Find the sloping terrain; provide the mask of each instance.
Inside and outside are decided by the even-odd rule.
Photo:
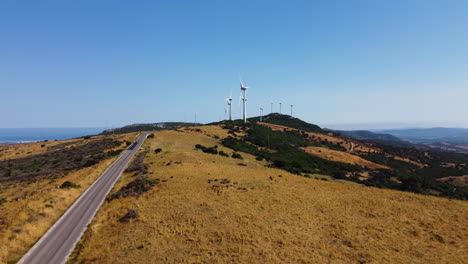
[[[125,173],[112,192],[121,193],[131,189],[141,192],[110,199],[104,204],[71,258],[69,263],[315,263],[465,263],[468,256],[468,230],[466,226],[468,219],[468,203],[462,201],[368,187],[356,184],[345,184],[334,180],[326,181],[303,177],[275,168],[265,167],[270,163],[240,151],[241,159],[232,157],[235,152],[221,143],[228,136],[239,133],[215,126],[156,132],[153,138],[147,140],[142,151],[147,153],[142,161],[148,169]]]
[[[110,136],[96,136],[70,140],[14,145],[3,148],[3,160],[0,160],[0,211],[0,263],[15,262],[44,234],[63,213],[94,181],[118,156],[120,150],[126,148],[127,142],[132,141],[137,134],[123,134]],[[19,153],[17,158],[11,153]]]
[[[275,114],[275,124],[256,121],[252,124],[242,126],[234,124],[223,124],[233,132],[237,129],[246,135],[237,140],[231,139],[223,141],[225,145],[238,150],[250,153],[261,159],[267,159],[275,167],[281,168],[296,174],[316,173],[329,175],[335,178],[349,180],[370,186],[374,186],[468,200],[468,190],[465,186],[455,185],[456,181],[442,181],[437,179],[447,177],[468,175],[468,156],[463,154],[428,150],[424,148],[387,143],[383,141],[361,141],[353,139],[324,130],[312,129],[316,132],[307,132],[308,125],[296,118]],[[300,148],[321,159],[312,159],[301,153]],[[245,144],[250,144],[275,151],[275,153],[270,153]],[[296,127],[288,127],[278,124],[290,122]],[[454,167],[446,167],[445,163],[455,163]],[[367,162],[379,165],[377,166],[365,166]],[[264,141],[272,136],[273,143]],[[282,122],[276,122],[280,118],[287,120]],[[266,127],[271,129],[271,131],[259,128]]]
[[[371,145],[365,144],[356,140],[336,135],[331,132],[327,132],[326,134],[304,131],[304,133],[308,135],[308,139],[312,141],[319,142],[324,142],[334,144],[341,146],[345,150],[359,152],[382,152],[382,150],[374,147]],[[302,131],[299,129],[293,128],[274,124],[262,122],[257,122],[258,125],[262,125],[270,128],[276,131]]]
[[[366,160],[356,155],[351,154],[347,152],[333,150],[323,147],[307,147],[303,149],[308,153],[315,156],[328,160],[351,164],[369,168],[372,169],[391,169],[389,167],[372,162]]]

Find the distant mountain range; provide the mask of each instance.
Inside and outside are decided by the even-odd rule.
[[[385,130],[378,130],[374,132],[380,133],[389,134],[397,137],[403,139],[418,143],[431,143],[446,142],[458,144],[468,144],[468,129],[460,128],[447,128],[438,127],[434,128],[421,128],[407,129]]]
[[[427,148],[457,152],[468,153],[468,129],[460,128],[413,128],[409,129],[403,129],[381,130],[370,131],[362,130],[345,131],[341,130],[329,130],[342,135],[358,140],[368,140],[403,147],[415,147],[421,149]]]
[[[344,130],[329,130],[336,133],[358,140],[370,140],[379,141],[390,142],[401,143],[405,143],[403,140],[395,136],[389,134],[375,133],[370,131],[364,130],[342,131]]]

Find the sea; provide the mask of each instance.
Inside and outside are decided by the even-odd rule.
[[[107,128],[0,128],[0,144],[10,144],[27,143],[48,140],[48,141],[69,139],[74,138],[80,137],[88,135],[95,135],[100,133]]]

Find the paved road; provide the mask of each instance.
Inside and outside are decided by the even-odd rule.
[[[28,252],[18,263],[51,264],[61,264],[66,262],[68,257],[83,234],[106,197],[132,158],[141,146],[149,133],[144,133],[126,150],[122,154],[82,195],[48,231]]]

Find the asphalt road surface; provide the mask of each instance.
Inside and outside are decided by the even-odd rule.
[[[111,164],[108,168],[75,202],[64,214],[28,252],[18,263],[51,264],[61,264],[66,262],[68,257],[71,253],[95,215],[108,194],[134,155],[140,148],[149,133],[144,133],[131,145],[122,154],[118,159]]]

